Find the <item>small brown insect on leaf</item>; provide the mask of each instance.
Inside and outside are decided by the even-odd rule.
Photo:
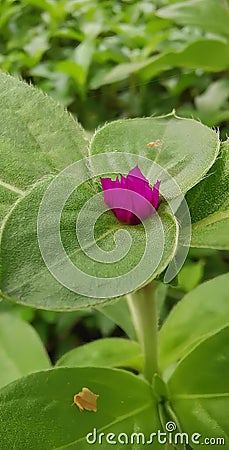
[[[74,402],[82,412],[85,408],[85,410],[97,412],[97,397],[98,399],[99,395],[95,394],[88,389],[89,388],[84,387],[81,392],[77,393],[79,394],[74,395]]]
[[[157,148],[161,146],[161,140],[157,139],[157,140],[147,143],[147,147],[155,147]]]

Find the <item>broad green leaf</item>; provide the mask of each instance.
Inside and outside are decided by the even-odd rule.
[[[123,297],[117,301],[113,302],[111,302],[100,307],[96,307],[96,309],[110,319],[124,331],[130,339],[135,340],[136,340],[136,334],[131,317],[129,308],[127,302],[126,297]]]
[[[214,334],[210,334],[185,357],[181,361],[178,365],[169,381],[170,401],[173,409],[180,422],[182,429],[191,436],[194,432],[202,435],[200,438],[201,448],[208,448],[207,442],[204,446],[204,438],[224,438],[226,446],[229,439],[229,420],[227,412],[229,407],[229,353],[228,349],[229,333],[229,326],[220,330],[216,330]],[[193,448],[199,448],[198,444],[196,445],[190,442]]]
[[[173,309],[170,315],[163,325],[160,334],[160,365],[164,371],[168,366],[176,364],[182,358],[187,354],[201,341],[229,324],[229,274],[225,274],[202,284],[186,295],[183,298]]]
[[[27,323],[12,314],[6,313],[1,313],[0,316],[0,387],[1,387],[23,376],[36,371],[49,368],[50,366],[50,362],[45,350],[38,336],[33,328]]]
[[[0,73],[0,95],[1,99],[0,112],[0,126],[2,131],[0,139],[0,164],[1,168],[0,183],[0,195],[1,199],[0,210],[0,218],[17,198],[23,197],[27,189],[38,180],[50,174],[55,175],[67,166],[86,155],[87,141],[79,124],[57,103],[51,98],[29,85],[5,74]]]
[[[144,433],[148,440],[152,431],[160,429],[159,419],[151,389],[147,383],[131,374],[120,370],[96,368],[57,368],[52,370],[33,374],[11,384],[0,391],[0,403],[1,425],[0,432],[1,450],[8,450],[14,447],[26,450],[88,449],[89,445],[86,439],[87,434],[97,430],[97,441],[95,445],[99,447],[98,438],[98,433],[105,433],[101,447],[106,448],[111,447],[105,441],[107,433],[115,433],[116,448],[120,450],[125,446],[117,442],[118,433],[126,433],[129,438],[132,433]],[[94,393],[99,395],[97,402],[97,412],[81,411],[73,403],[73,396],[81,391],[83,387],[87,387]],[[143,444],[136,445],[136,435],[134,440],[134,449],[140,450]],[[153,447],[159,450],[162,446],[155,443]],[[133,444],[129,443],[125,448],[132,449]]]
[[[43,309],[62,310],[73,310],[103,304],[107,299],[94,296],[97,285],[97,277],[91,288],[92,296],[85,296],[68,289],[54,278],[45,265],[40,252],[37,235],[37,216],[40,203],[51,179],[45,179],[37,185],[14,206],[3,228],[1,241],[2,269],[2,294],[5,298],[10,297],[21,303]],[[103,278],[104,289],[107,285],[107,277],[119,276],[118,285],[121,281],[121,276],[126,274],[137,266],[145,250],[145,231],[142,225],[132,226],[121,224],[110,211],[103,215],[95,230],[95,240],[103,250],[108,252],[114,248],[114,232],[123,228],[129,231],[132,238],[132,244],[129,253],[119,261],[113,264],[99,263],[88,257],[76,239],[75,228],[76,218],[78,213],[87,200],[95,194],[91,183],[85,185],[71,196],[62,213],[61,234],[62,242],[69,257],[75,266],[86,274]],[[169,213],[163,213],[163,222],[166,244],[162,259],[153,276],[157,276],[167,266],[176,249],[177,224]],[[52,225],[56,212],[56,207],[54,204],[47,217],[47,222],[45,232],[47,236],[53,236]],[[153,226],[152,231],[154,238],[154,249],[158,246],[161,239],[161,235],[157,228],[157,221],[153,217]],[[84,286],[84,279],[80,277],[69,281],[76,283],[78,287]],[[52,261],[53,268],[60,263],[58,255],[54,251]],[[95,214],[94,205],[87,209],[88,219]],[[95,241],[91,240],[89,247],[93,247]],[[84,231],[85,233],[87,220],[85,219]],[[61,183],[69,180],[62,178]]]
[[[61,239],[70,261],[78,268],[78,276],[70,276],[68,271],[65,272],[68,280],[57,280],[48,270],[43,260],[38,243],[37,226],[37,218],[42,198],[49,184],[62,169],[86,155],[86,140],[82,131],[62,107],[35,89],[8,76],[0,75],[2,105],[2,127],[4,131],[2,138],[2,190],[19,197],[10,213],[3,222],[1,234],[1,284],[2,296],[7,299],[9,297],[21,303],[47,309],[77,309],[105,302],[109,296],[115,297],[114,293],[104,295],[104,290],[108,284],[107,278],[122,275],[131,272],[130,281],[134,280],[131,270],[138,264],[145,250],[146,239],[143,226],[130,227],[121,225],[111,212],[107,212],[95,225],[95,242],[106,252],[114,249],[114,232],[123,228],[127,230],[132,238],[132,247],[127,256],[113,264],[101,263],[89,258],[85,253],[86,249],[94,246],[94,237],[86,229],[86,225],[95,215],[94,205],[88,208],[84,222],[81,228],[87,244],[80,246],[75,234],[76,219],[85,202],[101,191],[101,186],[91,180],[85,183],[66,201],[61,220]],[[155,277],[165,269],[175,252],[177,240],[178,227],[176,222],[169,212],[162,212],[162,228],[167,242],[159,266],[151,271],[149,264],[142,270],[142,284],[150,277]],[[59,197],[58,188],[45,216],[45,233],[48,248],[55,239],[56,235],[53,231],[54,221],[59,211],[57,206]],[[154,250],[153,258],[156,258],[158,248],[163,247],[162,234],[158,228],[157,217],[152,217],[151,240]],[[76,183],[74,177],[62,176],[56,179],[56,187],[62,189]],[[55,246],[51,263],[52,268],[60,266],[62,260]],[[11,198],[4,194],[5,202],[1,211],[2,216],[7,212]],[[93,278],[93,285],[89,284],[89,291],[85,295],[85,288],[88,284],[87,274]],[[212,133],[212,140],[217,151],[217,135]],[[98,295],[94,290],[101,285],[103,295]],[[84,169],[90,179],[92,177],[85,164]],[[126,287],[116,297],[127,293]],[[76,294],[71,284],[77,285]],[[80,269],[86,275],[82,280]],[[140,287],[135,281],[133,289]],[[31,114],[35,102],[36,110]],[[145,278],[146,268],[149,272]],[[154,264],[151,258],[150,264]]]
[[[3,74],[0,79],[2,88],[2,118],[4,133],[2,140],[3,152],[3,175],[2,188],[21,197],[4,221],[1,237],[1,289],[5,298],[9,297],[21,303],[47,309],[65,310],[76,309],[103,303],[110,297],[117,297],[126,293],[125,289],[118,294],[104,294],[105,287],[109,289],[107,278],[119,277],[131,273],[130,280],[136,281],[131,271],[139,264],[144,253],[146,238],[143,225],[132,227],[120,224],[111,212],[102,215],[96,223],[94,236],[87,230],[86,225],[95,215],[95,207],[91,203],[87,210],[82,229],[85,245],[80,245],[75,235],[75,226],[79,213],[85,202],[101,191],[101,185],[91,180],[85,183],[68,199],[62,212],[61,225],[61,240],[70,260],[78,269],[77,277],[70,271],[66,271],[64,280],[56,275],[55,267],[59,267],[62,276],[60,253],[52,248],[51,268],[53,276],[48,270],[43,261],[38,243],[37,228],[37,218],[42,198],[49,184],[64,167],[86,155],[86,141],[82,131],[59,105],[32,88]],[[91,154],[108,151],[106,156],[110,163],[111,173],[113,168],[109,150],[129,152],[137,157],[140,147],[147,149],[143,154],[165,167],[180,185],[183,192],[193,186],[206,172],[212,164],[218,153],[218,137],[215,132],[195,121],[170,118],[165,118],[122,121],[107,125],[97,132],[91,146]],[[162,234],[158,228],[157,217],[152,217],[150,248],[154,250],[150,255],[150,263],[142,270],[143,280],[129,289],[135,290],[143,283],[161,273],[173,258],[177,244],[178,226],[175,220],[162,205],[159,209],[165,240],[164,252],[160,263],[156,269],[148,272],[162,242]],[[114,249],[114,232],[121,229],[127,230],[132,239],[131,249],[125,257],[115,263],[109,264],[91,259],[86,255],[86,249],[94,247],[95,241],[105,253]],[[45,233],[48,249],[56,239],[54,231],[55,218],[58,214],[58,189],[45,215]],[[68,176],[56,178],[56,188],[64,188],[73,182],[75,188],[75,179]],[[147,147],[147,142],[160,138],[162,144],[160,150]],[[35,113],[31,115],[33,101],[37,105]],[[24,158],[19,159],[22,149],[26,149]],[[91,179],[94,173],[91,165],[91,175],[86,167],[87,173]],[[199,155],[199,147],[203,148],[200,159]],[[89,283],[89,277],[94,277],[93,281]],[[10,201],[7,197],[6,210]],[[78,270],[87,275],[82,277]],[[99,287],[103,294],[97,294]],[[187,135],[191,137],[187,144]],[[89,286],[85,295],[85,287]],[[184,157],[184,147],[187,153]]]
[[[188,193],[187,198],[193,224],[193,232],[191,245],[194,247],[205,247],[223,249],[229,249],[229,235],[228,231],[229,227],[229,139],[221,145],[221,152],[218,159],[212,167],[206,179],[201,182]]]
[[[56,280],[48,270],[42,258],[38,244],[37,231],[37,215],[41,200],[52,178],[42,181],[33,187],[33,189],[20,200],[13,209],[3,229],[1,239],[1,255],[3,263],[1,269],[2,273],[1,286],[3,297],[10,297],[21,303],[45,309],[78,309],[78,304],[76,307],[76,294],[67,289]],[[81,307],[91,306],[90,299],[81,298]],[[16,235],[14,232],[15,228],[17,231]],[[69,308],[70,304],[74,308]],[[91,300],[93,305],[93,298]]]
[[[228,26],[229,20],[229,12],[228,5],[223,0],[208,0],[207,2],[200,0],[187,0],[189,1],[178,2],[166,7],[159,9],[156,13],[159,17],[172,20],[181,25],[192,25],[199,27],[208,32],[219,33],[217,34],[229,36],[229,30]]]
[[[198,182],[208,169],[213,163],[218,153],[219,147],[219,138],[215,132],[199,122],[189,119],[182,119],[170,115],[165,117],[132,119],[116,121],[105,125],[96,132],[91,142],[90,153],[95,154],[107,152],[109,158],[109,152],[127,152],[139,155],[155,162],[163,167],[175,180],[179,185],[182,191],[185,192]],[[160,140],[162,145],[159,148],[155,147],[147,147],[148,142]]]
[[[57,366],[78,367],[83,367],[87,366],[96,367],[120,367],[133,368],[140,371],[142,370],[142,356],[140,347],[138,343],[126,339],[118,338],[107,338],[105,339],[100,339],[78,347],[63,355],[57,363]]]

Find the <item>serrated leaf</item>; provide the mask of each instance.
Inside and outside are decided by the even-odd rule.
[[[0,387],[1,387],[23,376],[36,371],[49,368],[50,366],[50,362],[45,350],[39,337],[31,326],[27,323],[16,317],[15,315],[7,313],[1,313],[0,316]]]
[[[182,300],[173,309],[171,313],[163,325],[160,334],[160,361],[162,369],[165,370],[170,366],[174,369],[179,360],[184,357],[201,341],[229,324],[229,274],[225,274],[211,280],[200,285],[192,291],[184,296]]]
[[[0,434],[1,450],[7,450],[11,448],[29,450],[77,449],[81,450],[88,449],[89,444],[86,440],[87,434],[97,430],[97,446],[98,444],[98,434],[102,432],[107,434],[111,432],[115,433],[117,442],[115,446],[118,450],[123,448],[123,444],[118,443],[117,437],[119,433],[125,433],[130,437],[131,433],[145,433],[147,440],[152,431],[160,429],[160,425],[155,403],[150,386],[146,382],[127,372],[111,369],[89,368],[57,368],[52,370],[36,373],[11,384],[0,391],[0,403],[1,425]],[[97,412],[80,411],[73,403],[73,396],[86,387],[99,396],[97,403]],[[140,449],[142,444],[137,445],[135,436],[135,448]],[[162,447],[155,442],[154,447],[158,449]],[[106,449],[107,442],[104,438],[103,443]],[[126,448],[133,448],[133,444],[129,444]]]

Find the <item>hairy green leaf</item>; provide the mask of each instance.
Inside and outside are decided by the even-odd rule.
[[[158,211],[161,222],[161,231],[159,227],[157,215],[153,216],[150,223],[151,240],[147,240],[144,227],[140,225],[132,227],[120,223],[110,211],[98,216],[93,232],[86,226],[92,222],[97,210],[94,202],[87,204],[83,223],[81,223],[82,244],[76,236],[76,220],[85,203],[101,192],[101,184],[98,178],[102,170],[114,174],[116,165],[114,153],[119,163],[118,173],[122,171],[122,161],[130,169],[135,166],[134,160],[140,156],[146,156],[151,169],[151,161],[158,163],[159,173],[154,173],[155,179],[149,181],[153,184],[160,175],[160,165],[168,171],[184,193],[196,184],[207,171],[217,157],[219,141],[217,133],[196,121],[169,117],[126,120],[116,122],[106,125],[97,131],[91,143],[90,151],[92,156],[90,162],[83,167],[88,179],[76,189],[77,180],[81,175],[77,171],[56,177],[61,170],[86,156],[86,141],[82,130],[60,106],[37,90],[6,75],[1,75],[0,82],[2,98],[2,112],[1,119],[4,132],[2,136],[2,165],[3,169],[1,187],[4,192],[3,203],[0,208],[0,212],[3,216],[8,209],[9,203],[19,197],[10,213],[5,217],[1,231],[1,284],[2,296],[7,299],[9,297],[21,303],[41,308],[59,310],[72,310],[105,303],[111,297],[117,298],[154,278],[164,270],[175,254],[178,236],[178,224],[165,205],[161,205]],[[87,251],[93,255],[94,247],[105,253],[115,250],[115,231],[127,231],[132,239],[130,251],[124,256],[109,264],[103,259],[99,261],[87,255]],[[47,197],[43,204],[47,204],[42,233],[37,223],[42,199],[51,182],[55,187],[54,194],[49,205]],[[142,268],[140,282],[131,271],[140,265],[146,247],[151,249],[148,264]],[[66,200],[63,209],[58,203],[63,193],[69,186],[75,190]],[[123,287],[118,294],[109,291],[109,280],[115,276],[119,287]],[[45,250],[49,257],[48,269],[44,263],[38,243],[41,245],[41,235],[45,245]],[[100,158],[104,152],[107,166],[96,172],[96,156]],[[131,286],[127,290],[126,283],[120,285],[120,278],[128,273]],[[163,243],[162,257],[154,269],[154,262]],[[60,210],[62,211],[60,225],[57,234],[55,225]],[[153,140],[159,141],[159,147],[147,147],[147,143]],[[57,249],[56,238],[66,252],[65,256]],[[66,254],[69,268],[63,270],[62,264]],[[31,113],[34,102],[37,108],[32,116]],[[166,194],[171,197],[178,195],[170,191]],[[164,179],[161,174],[162,188],[162,196]],[[22,158],[17,157],[23,151]]]
[[[1,98],[0,113],[0,125],[2,132],[0,138],[0,164],[1,168],[0,183],[0,194],[1,198],[0,209],[0,218],[18,198],[22,197],[31,185],[47,175],[55,175],[67,166],[86,155],[87,141],[79,124],[65,111],[63,107],[37,89],[0,72],[0,94]]]
[[[66,288],[64,284],[57,281],[47,268],[42,258],[38,244],[37,231],[37,216],[40,203],[50,181],[46,179],[39,183],[14,206],[6,222],[2,231],[1,247],[2,265],[2,288],[3,296],[10,297],[21,303],[39,308],[57,310],[72,310],[104,303],[108,299],[95,296],[96,291],[96,278],[90,288],[92,296],[85,296]],[[68,256],[76,267],[85,273],[94,276],[102,277],[105,289],[108,277],[120,276],[135,268],[139,263],[145,249],[145,232],[142,224],[135,227],[121,224],[110,211],[99,221],[95,231],[95,241],[89,242],[92,248],[96,241],[104,251],[111,251],[114,246],[114,232],[123,228],[129,231],[132,238],[131,248],[127,255],[114,264],[100,263],[89,258],[77,241],[75,234],[75,225],[77,215],[85,202],[95,194],[90,183],[76,191],[62,212],[61,236],[63,244]],[[162,259],[153,276],[163,271],[168,264],[175,251],[177,235],[177,226],[172,216],[164,212],[162,216],[162,222],[164,227],[165,239],[169,244],[165,246]],[[45,235],[51,239],[53,235],[53,223],[56,213],[55,203],[47,216]],[[159,245],[161,235],[157,228],[156,218],[152,230],[154,237],[154,246]],[[53,252],[52,259],[52,270],[61,263],[58,253]],[[84,280],[80,276],[76,280],[72,278],[69,282],[75,282],[76,290],[84,285]],[[87,211],[88,219],[95,213],[92,205]]]
[[[141,118],[116,121],[105,125],[96,132],[91,142],[90,153],[95,154],[107,152],[109,159],[109,152],[127,152],[145,157],[166,169],[179,185],[182,192],[185,192],[197,183],[212,165],[219,151],[219,140],[217,133],[200,123],[190,119],[183,119],[175,117],[171,115],[155,118]],[[160,146],[147,147],[147,143],[157,140],[160,140]]]
[[[8,450],[12,448],[28,450],[80,449],[81,450],[88,449],[89,445],[86,439],[87,434],[97,430],[97,445],[99,448],[98,433],[115,433],[117,443],[115,447],[119,450],[123,448],[123,443],[118,443],[118,433],[126,433],[130,440],[131,433],[145,433],[147,440],[153,430],[160,429],[159,419],[151,389],[147,383],[131,374],[120,370],[96,368],[59,368],[34,374],[15,382],[4,388],[0,392],[0,403],[1,425],[0,434],[1,450]],[[84,386],[99,396],[97,403],[97,412],[81,411],[73,403],[73,397],[81,391]],[[136,445],[136,435],[133,442],[125,447],[140,449],[142,444]],[[104,447],[108,446],[106,436],[102,435]],[[153,446],[157,449],[162,448],[156,442]],[[12,410],[18,413],[12,414]]]

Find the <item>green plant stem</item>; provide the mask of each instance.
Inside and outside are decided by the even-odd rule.
[[[158,372],[158,323],[156,297],[155,294],[158,284],[157,282],[153,281],[144,287],[133,293],[127,296],[128,303],[139,342],[142,348],[144,360],[144,374],[146,379],[151,382],[154,374]]]

